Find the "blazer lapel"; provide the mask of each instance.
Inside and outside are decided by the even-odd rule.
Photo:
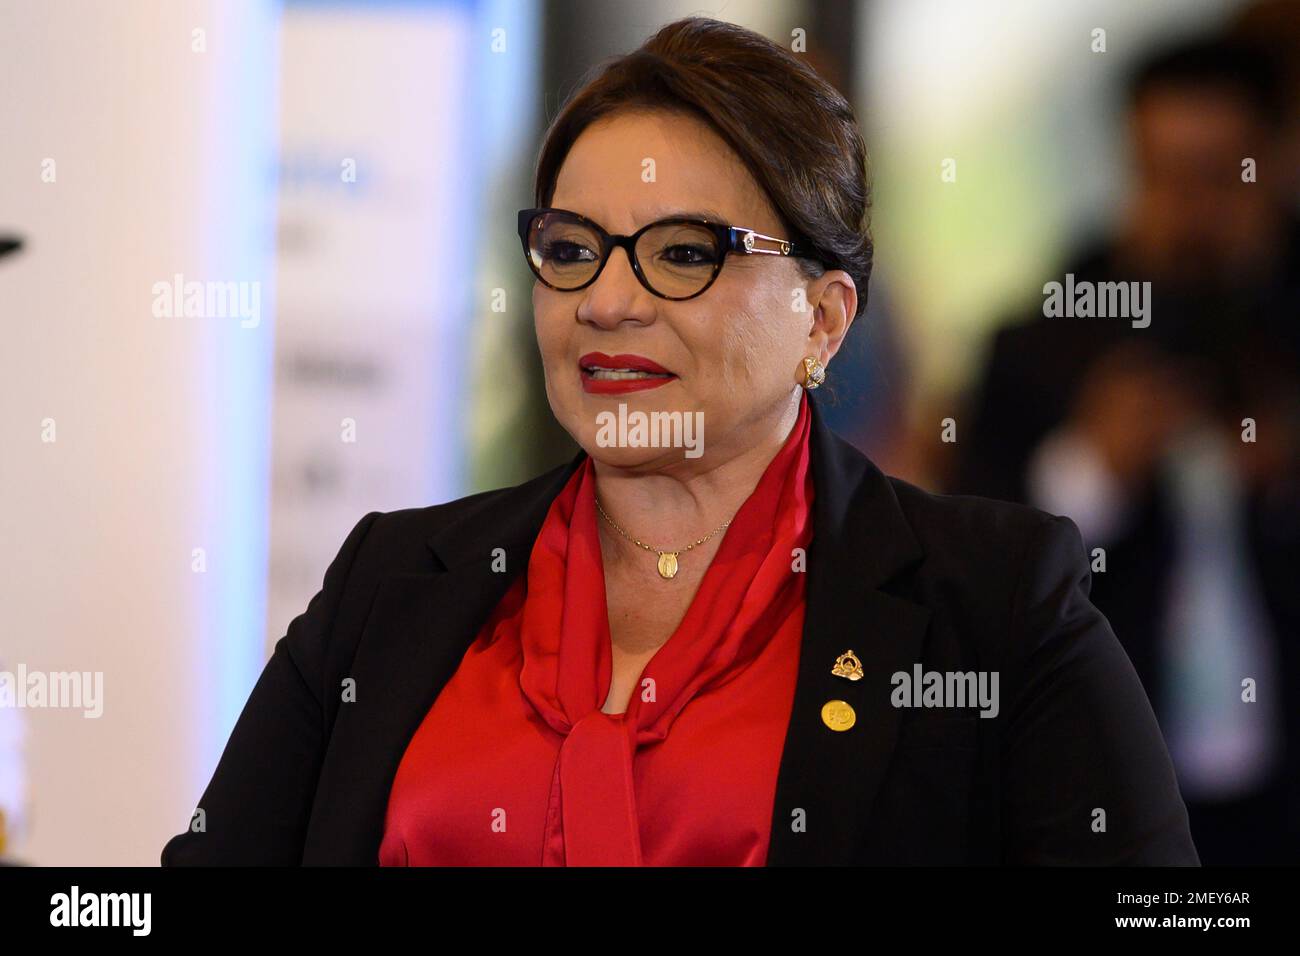
[[[526,565],[550,504],[584,456],[580,453],[569,464],[522,485],[510,495],[467,507],[437,530],[429,541],[431,572],[392,574],[379,583],[349,675],[356,681],[356,701],[340,704],[322,768],[305,844],[304,864],[376,865],[391,785],[407,745],[488,616]],[[493,570],[495,548],[504,551],[505,572]]]
[[[857,861],[872,805],[897,738],[901,712],[890,704],[891,676],[919,661],[930,611],[881,589],[890,578],[922,558],[922,550],[903,515],[888,479],[861,453],[829,430],[815,400],[813,410],[814,537],[809,550],[805,621],[796,689],[778,776],[767,865],[846,865]],[[847,702],[856,716],[850,730],[832,730],[822,719],[823,705],[832,700]],[[861,662],[864,674],[857,682],[831,674],[837,657],[851,649]]]

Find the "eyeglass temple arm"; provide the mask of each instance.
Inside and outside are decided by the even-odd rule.
[[[790,241],[758,233],[752,230],[732,226],[731,233],[732,249],[750,254],[791,255],[806,251]]]

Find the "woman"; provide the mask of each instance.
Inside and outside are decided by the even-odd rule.
[[[1146,695],[1104,618],[1088,601],[1089,568],[1074,524],[1027,508],[973,498],[938,497],[888,477],[827,429],[812,395],[865,302],[871,263],[864,147],[848,103],[795,57],[755,33],[708,19],[671,23],[637,51],[609,64],[572,98],[550,129],[537,166],[536,207],[519,215],[550,409],[584,450],[567,466],[522,485],[419,510],[366,515],[348,537],[316,596],[278,644],[234,731],[190,830],[166,844],[164,864],[759,865],[877,863],[1197,864],[1182,800]]]

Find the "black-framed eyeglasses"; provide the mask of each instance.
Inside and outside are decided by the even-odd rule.
[[[590,285],[598,278],[616,247],[624,247],[637,280],[652,294],[670,300],[690,299],[706,291],[718,277],[728,253],[815,257],[809,245],[764,235],[750,229],[698,219],[668,218],[647,224],[630,235],[612,235],[588,217],[560,208],[521,209],[518,214],[518,231],[530,269],[543,284],[558,291],[577,291]]]

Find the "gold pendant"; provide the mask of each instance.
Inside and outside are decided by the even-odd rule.
[[[673,552],[662,552],[659,556],[657,566],[658,572],[663,579],[671,579],[676,575],[678,568],[677,553]]]

